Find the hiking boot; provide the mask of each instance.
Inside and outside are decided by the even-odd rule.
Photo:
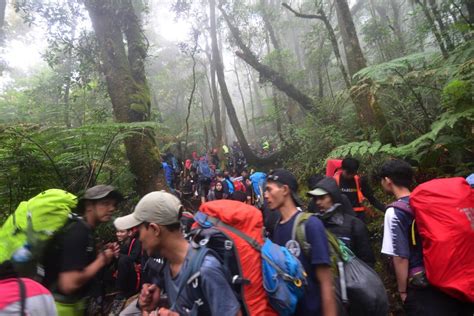
[[[109,316],[118,316],[122,310],[126,302],[126,299],[114,299],[113,303],[112,303],[110,311]]]

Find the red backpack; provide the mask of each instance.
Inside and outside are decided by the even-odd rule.
[[[242,181],[236,180],[233,181],[234,189],[236,191],[246,192],[246,188]]]
[[[340,159],[329,159],[327,160],[326,169],[326,176],[331,177],[332,177],[341,169],[342,165],[342,160]]]
[[[446,293],[460,300],[474,302],[474,191],[464,178],[448,178],[444,179],[436,179],[419,185],[410,196],[410,205],[414,212],[417,229],[422,239],[424,263],[428,280],[431,284]]]
[[[215,251],[223,261],[223,265],[228,268],[232,278],[232,283],[234,290],[238,295],[244,315],[249,316],[257,315],[276,316],[277,314],[271,307],[265,290],[263,286],[262,263],[260,253],[241,237],[230,230],[218,225],[211,228],[206,228],[200,225],[199,215],[210,216],[236,229],[257,241],[259,245],[263,245],[263,220],[261,211],[254,207],[240,202],[229,200],[218,200],[202,204],[191,233],[192,240]]]

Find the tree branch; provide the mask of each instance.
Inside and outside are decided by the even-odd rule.
[[[302,18],[311,19],[318,19],[323,20],[324,18],[320,15],[310,14],[306,14],[299,12],[295,10],[289,5],[286,3],[282,3],[282,6],[289,10],[291,12],[295,14],[295,16]]]
[[[244,43],[240,35],[240,31],[232,24],[228,15],[221,7],[218,7],[228,26],[238,46],[242,51],[235,54],[242,59],[248,64],[258,71],[260,75],[269,81],[289,97],[297,102],[301,107],[303,111],[309,111],[313,109],[314,102],[312,98],[307,95],[297,88],[291,83],[286,80],[281,74],[270,67],[261,63],[251,50]]]

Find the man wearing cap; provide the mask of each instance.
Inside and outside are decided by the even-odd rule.
[[[144,284],[139,299],[139,305],[144,312],[150,312],[158,308],[157,303],[159,299],[159,294],[162,289],[167,293],[170,304],[174,306],[173,311],[165,308],[159,308],[159,315],[187,315],[197,310],[197,315],[240,315],[240,305],[226,278],[221,263],[213,255],[206,255],[199,271],[193,281],[181,279],[186,277],[186,273],[192,264],[193,256],[198,253],[186,240],[180,230],[180,222],[181,202],[173,195],[163,191],[155,191],[146,195],[140,200],[132,214],[116,219],[114,223],[117,229],[127,229],[138,226],[143,249],[151,256],[159,255],[164,258],[166,262],[159,277],[159,285]],[[186,284],[182,291],[178,293],[181,284]]]
[[[273,210],[278,210],[281,214],[281,219],[274,229],[272,239],[272,241],[289,249],[291,253],[299,259],[304,267],[308,275],[308,286],[306,290],[305,295],[298,304],[295,315],[313,315],[336,316],[337,312],[333,287],[333,277],[330,266],[331,263],[328,243],[324,227],[320,220],[313,216],[309,218],[305,224],[306,240],[311,246],[311,257],[306,257],[303,252],[298,242],[292,238],[295,219],[298,213],[302,211],[300,207],[302,203],[297,195],[298,184],[296,179],[293,174],[286,170],[281,169],[277,169],[267,177],[267,182],[265,192],[265,198],[269,207]]]
[[[358,258],[362,260],[370,266],[373,267],[375,263],[375,258],[370,244],[369,233],[367,227],[360,219],[353,215],[349,215],[343,202],[341,193],[335,180],[327,177],[315,184],[313,190],[308,192],[308,196],[313,198],[317,215],[321,220],[326,228],[337,237],[343,241],[347,247],[351,249]]]
[[[105,185],[97,185],[87,190],[84,195],[79,201],[76,211],[80,217],[70,221],[65,227],[64,232],[54,239],[55,244],[48,248],[45,267],[45,283],[53,294],[59,315],[85,315],[85,300],[94,278],[101,269],[107,265],[118,255],[119,249],[118,244],[108,244],[103,251],[97,255],[93,232],[96,226],[110,220],[112,215],[117,210],[117,204],[123,199],[122,195],[111,186]]]

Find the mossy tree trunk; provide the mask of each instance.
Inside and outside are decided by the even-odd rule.
[[[351,98],[355,106],[359,119],[361,125],[364,130],[369,131],[368,127],[372,127],[376,129],[382,142],[387,143],[394,143],[394,138],[387,126],[387,120],[376,97],[370,89],[372,82],[366,82],[364,83],[358,83],[351,88]],[[366,61],[362,51],[351,13],[348,4],[347,0],[335,0],[336,13],[340,32],[344,48],[349,74],[351,78],[359,71],[366,67]]]
[[[147,49],[144,39],[139,19],[134,12],[131,0],[114,1],[110,0],[85,0],[85,4],[90,16],[100,50],[101,69],[105,77],[108,92],[112,102],[114,116],[116,121],[122,123],[142,122],[149,118],[150,106],[150,95],[144,69],[144,61]],[[145,129],[141,135],[132,135],[125,139],[125,147],[131,170],[136,180],[136,187],[138,194],[142,196],[149,192],[165,187],[164,180],[160,175],[161,164],[159,151],[154,141],[154,132],[150,129]],[[127,40],[127,46],[124,41],[124,35]]]

